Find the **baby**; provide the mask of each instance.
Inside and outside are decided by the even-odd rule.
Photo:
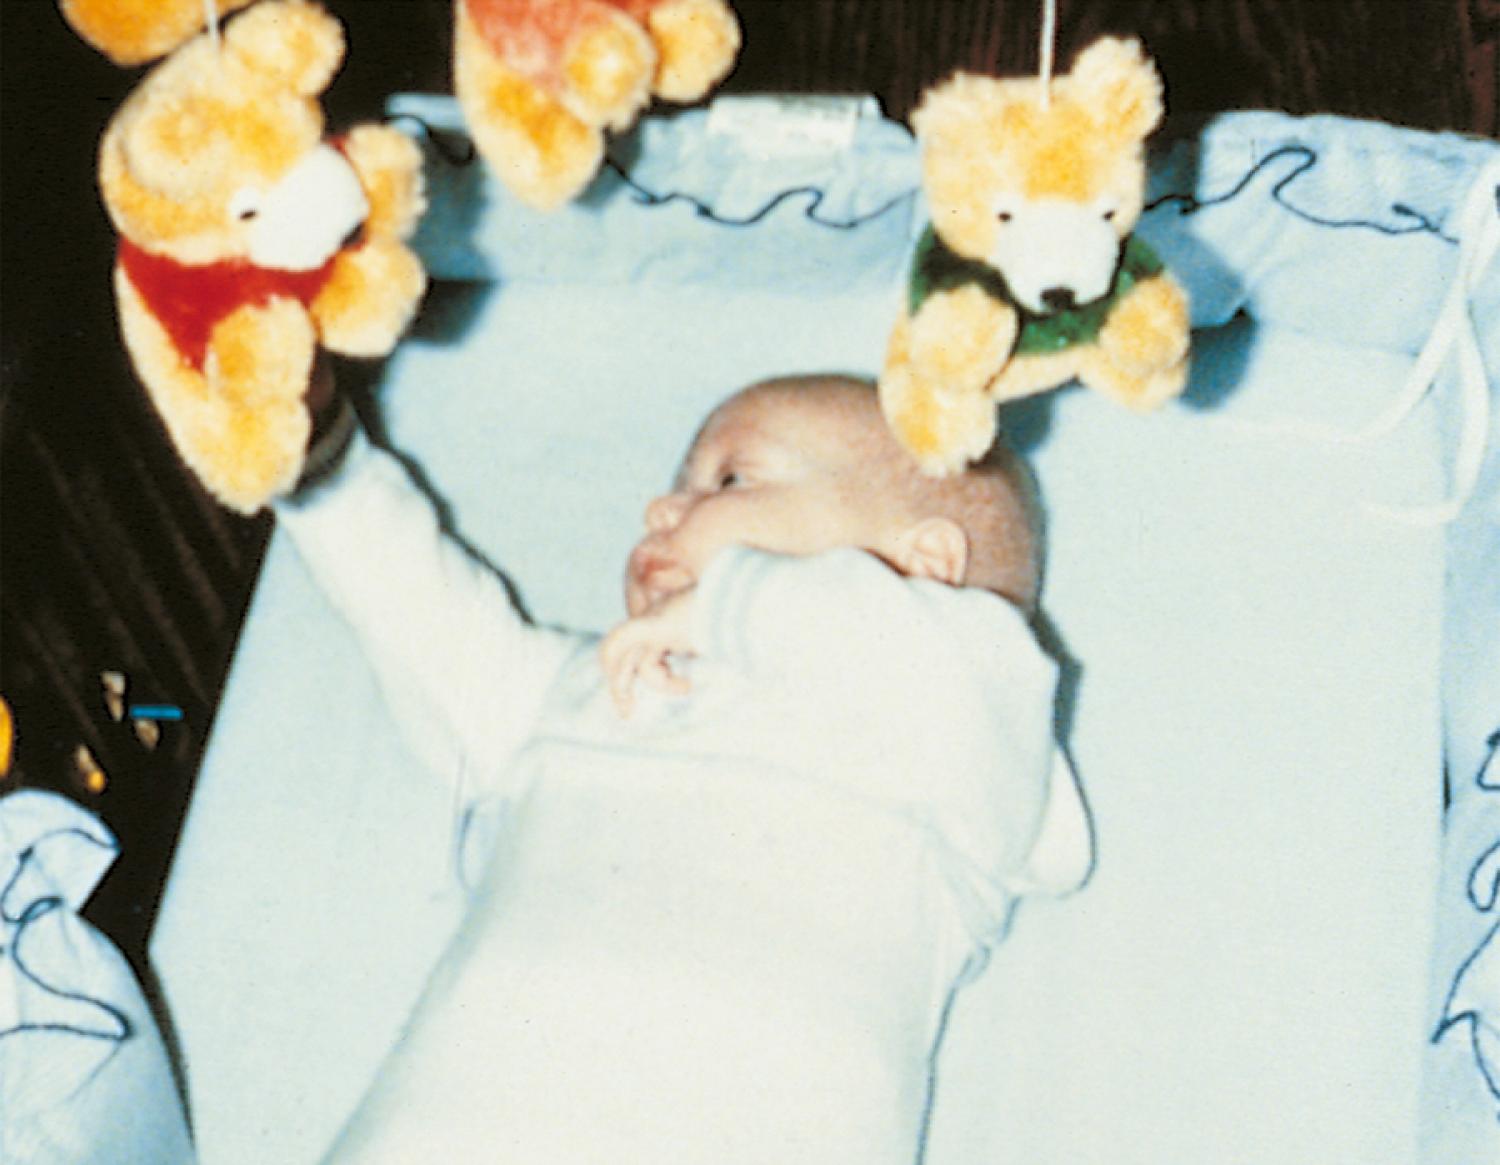
[[[846,378],[789,378],[750,387],[726,402],[709,418],[690,448],[672,492],[647,505],[646,533],[627,563],[625,595],[629,620],[606,639],[600,652],[616,703],[626,715],[633,704],[632,684],[642,678],[680,694],[688,687],[669,667],[670,656],[696,654],[690,617],[695,586],[717,553],[735,544],[798,557],[849,546],[869,551],[906,576],[988,589],[1029,611],[1036,599],[1039,558],[1032,491],[1016,460],[1006,451],[968,475],[940,480],[923,476],[891,439],[868,384]]]
[[[464,924],[439,962],[399,1044],[336,1146],[331,1160],[879,1165],[919,1160],[931,1102],[932,1066],[951,995],[1001,936],[1016,895],[1076,887],[1091,857],[1076,784],[1052,737],[1055,667],[1037,647],[1025,616],[1038,588],[1038,541],[1026,479],[1008,453],[953,479],[922,477],[887,435],[871,385],[819,376],[756,384],[714,411],[694,441],[671,493],[652,501],[624,577],[628,619],[602,640],[531,626],[512,607],[504,582],[442,535],[431,506],[393,459],[358,437],[330,476],[278,511],[323,588],[355,627],[415,748],[436,771],[458,773],[499,827]]]

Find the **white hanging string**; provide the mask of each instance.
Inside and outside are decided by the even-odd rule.
[[[1500,249],[1500,160],[1486,164],[1470,188],[1459,222],[1459,251],[1456,270],[1432,330],[1414,366],[1406,386],[1384,413],[1347,440],[1362,442],[1375,440],[1393,431],[1430,392],[1450,354],[1455,354],[1462,405],[1461,432],[1454,462],[1452,497],[1443,503],[1424,507],[1372,507],[1378,514],[1421,524],[1441,524],[1454,519],[1472,494],[1481,472],[1490,426],[1489,389],[1470,304],[1484,273]]]
[[[1056,24],[1056,0],[1043,0],[1039,55],[1040,63],[1041,104],[1043,109],[1048,108],[1054,67]]]
[[[1450,357],[1455,359],[1461,406],[1459,443],[1454,455],[1451,496],[1441,502],[1425,506],[1368,505],[1368,511],[1383,517],[1421,525],[1440,525],[1455,519],[1473,493],[1482,469],[1490,428],[1490,392],[1471,307],[1482,277],[1500,250],[1500,162],[1491,162],[1482,168],[1468,191],[1458,222],[1458,252],[1454,274],[1433,325],[1400,392],[1375,418],[1353,433],[1314,423],[1298,422],[1224,421],[1227,428],[1260,436],[1293,438],[1348,446],[1373,442],[1392,433],[1434,388]]]
[[[217,0],[203,0],[203,6],[205,18],[205,24],[216,52],[220,51],[221,45]]]

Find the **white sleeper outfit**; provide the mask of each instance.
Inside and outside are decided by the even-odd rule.
[[[1074,780],[1052,737],[1055,670],[1016,609],[989,593],[906,579],[859,550],[794,559],[738,548],[720,554],[699,581],[690,694],[678,697],[643,688],[631,718],[614,710],[597,659],[597,639],[532,627],[516,613],[503,582],[441,533],[431,506],[395,460],[358,439],[335,479],[278,513],[322,586],[356,629],[411,742],[437,773],[460,774],[484,805],[504,805],[497,838],[464,925],[438,965],[401,1041],[333,1153],[337,1162],[491,1161],[521,1164],[910,1165],[920,1153],[934,1049],[948,998],[963,974],[1002,933],[1016,893],[1073,888],[1088,871],[1089,839]]]

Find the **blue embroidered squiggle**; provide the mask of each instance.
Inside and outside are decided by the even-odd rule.
[[[1500,1103],[1500,1031],[1490,1026],[1478,1001],[1469,999],[1464,992],[1471,978],[1478,978],[1481,966],[1500,959],[1500,923],[1497,923],[1458,969],[1443,1008],[1442,1016],[1431,1042],[1435,1044],[1441,1041],[1451,1029],[1467,1023],[1476,1068],[1485,1085],[1496,1101]],[[1495,1115],[1500,1119],[1500,1106]]]
[[[836,230],[851,230],[881,217],[915,197],[916,188],[903,191],[870,213],[846,219],[826,218],[818,213],[827,195],[827,190],[812,186],[791,188],[780,192],[748,216],[736,218],[721,215],[705,202],[681,191],[654,191],[636,180],[623,164],[608,155],[602,164],[625,185],[635,202],[650,209],[681,202],[692,206],[696,215],[717,225],[735,228],[752,227],[763,221],[780,206],[794,198],[805,197],[809,200],[803,215],[816,225]],[[403,113],[387,116],[387,123],[404,122],[415,126],[447,164],[456,168],[468,167],[480,160],[471,138],[461,133],[436,129],[416,114]]]
[[[1402,203],[1392,203],[1388,210],[1397,221],[1393,224],[1365,218],[1335,218],[1319,214],[1290,200],[1288,191],[1296,181],[1312,171],[1321,162],[1317,150],[1305,145],[1285,145],[1273,151],[1257,162],[1224,193],[1207,198],[1185,193],[1166,194],[1147,204],[1144,212],[1149,213],[1173,205],[1183,217],[1230,203],[1248,191],[1258,177],[1273,164],[1287,157],[1299,158],[1300,162],[1273,185],[1270,194],[1272,200],[1293,215],[1311,224],[1332,229],[1369,229],[1388,236],[1400,236],[1423,233],[1430,234],[1448,244],[1457,245],[1458,240],[1442,231],[1438,223],[1426,215]]]
[[[0,892],[0,918],[10,935],[9,946],[0,945],[0,968],[9,961],[23,982],[37,989],[58,1007],[58,1017],[39,1021],[25,1020],[11,1027],[0,1030],[0,1039],[30,1032],[52,1032],[121,1044],[132,1036],[133,1028],[127,1016],[106,1001],[69,990],[48,980],[30,964],[22,951],[29,932],[41,920],[56,911],[69,909],[67,902],[57,894],[37,897],[17,910],[10,904],[29,866],[37,861],[36,850],[51,839],[62,836],[78,837],[102,848],[110,848],[86,830],[62,829],[45,834],[19,854],[14,868]]]
[[[477,161],[478,155],[471,138],[459,132],[437,130],[417,114],[389,114],[384,121],[388,125],[400,122],[410,123],[417,128],[432,147],[448,164],[456,168],[470,165]]]
[[[1497,729],[1486,741],[1487,752],[1485,758],[1480,764],[1474,783],[1480,788],[1487,791],[1500,791],[1500,729]]]
[[[1459,241],[1443,231],[1439,223],[1420,210],[1399,202],[1390,204],[1391,223],[1363,217],[1337,219],[1293,202],[1289,191],[1295,183],[1321,164],[1317,149],[1302,143],[1279,147],[1257,161],[1223,193],[1205,197],[1190,193],[1167,193],[1145,205],[1145,214],[1174,206],[1183,217],[1232,202],[1249,191],[1256,179],[1272,165],[1290,156],[1300,161],[1273,185],[1269,196],[1286,211],[1313,225],[1334,229],[1367,229],[1389,236],[1428,234],[1453,246]],[[781,191],[750,214],[740,217],[723,216],[706,202],[683,191],[651,189],[633,177],[624,164],[607,156],[603,164],[627,187],[638,204],[652,208],[687,202],[701,219],[730,228],[754,227],[794,197],[808,199],[803,216],[818,226],[836,230],[852,230],[885,214],[916,197],[916,188],[903,191],[869,213],[845,219],[828,218],[818,213],[829,192],[820,187],[804,186]],[[470,138],[461,133],[435,129],[416,114],[405,113],[388,116],[387,121],[412,123],[447,163],[455,167],[471,166],[480,160]]]
[[[1500,840],[1497,840],[1475,863],[1470,873],[1468,895],[1470,901],[1478,912],[1488,912],[1494,909],[1500,896],[1500,859]],[[1487,865],[1493,866],[1486,877],[1485,870]]]
[[[1467,1023],[1475,1068],[1491,1095],[1500,1103],[1500,999],[1495,998],[1491,984],[1500,982],[1500,922],[1496,923],[1456,970],[1432,1042],[1436,1045],[1451,1029]],[[1467,882],[1467,898],[1476,912],[1489,913],[1500,907],[1500,837],[1480,855],[1471,868]],[[1486,738],[1487,751],[1474,777],[1475,786],[1487,792],[1500,791],[1500,772],[1492,773],[1500,756],[1500,729]],[[1495,1115],[1500,1119],[1500,1106]]]
[[[682,192],[656,192],[637,182],[615,159],[607,158],[605,164],[627,187],[637,203],[649,207],[658,207],[683,202],[693,206],[696,216],[722,226],[737,228],[752,227],[761,222],[782,205],[794,198],[805,197],[809,200],[803,211],[804,217],[818,226],[838,230],[852,230],[877,219],[915,198],[917,189],[913,188],[895,196],[871,212],[846,219],[824,218],[818,213],[827,195],[827,190],[812,186],[794,187],[780,192],[748,216],[737,218],[723,216],[701,200]]]

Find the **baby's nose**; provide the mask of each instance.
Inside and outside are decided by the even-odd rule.
[[[649,533],[664,533],[675,527],[680,521],[687,503],[686,495],[680,492],[675,492],[657,497],[648,503],[645,512],[645,523]]]

